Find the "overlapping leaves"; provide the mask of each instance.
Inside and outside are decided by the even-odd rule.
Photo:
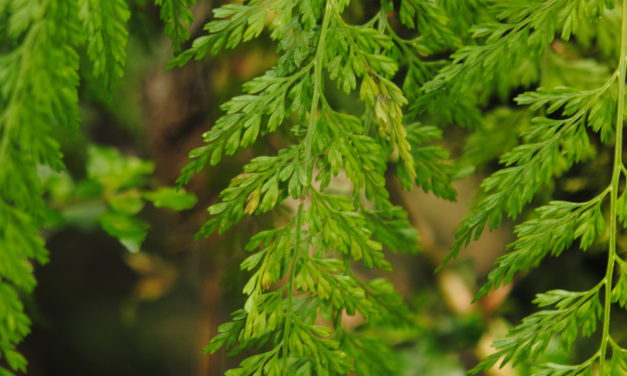
[[[93,38],[85,49],[93,64],[91,74],[101,78],[102,89],[108,90],[112,81],[122,76],[125,56],[127,5],[125,1],[33,1],[9,0],[0,3],[0,39],[3,49],[0,61],[0,192],[0,248],[2,248],[0,265],[0,358],[4,359],[9,368],[0,365],[0,373],[9,374],[13,371],[24,371],[27,363],[14,348],[28,332],[29,321],[18,298],[19,293],[29,293],[36,283],[32,275],[32,262],[45,262],[48,257],[39,233],[47,212],[43,196],[43,186],[38,172],[42,169],[63,170],[63,164],[57,138],[62,129],[74,130],[78,122],[79,49],[86,41],[80,30],[86,29]]]
[[[621,367],[622,349],[614,342],[610,329],[610,314],[613,302],[623,303],[623,277],[614,282],[614,266],[623,267],[623,261],[616,253],[616,219],[624,222],[624,194],[618,199],[618,192],[624,175],[621,152],[622,123],[624,82],[616,78],[624,75],[625,66],[622,58],[617,70],[596,88],[585,90],[567,87],[541,88],[518,96],[515,101],[541,114],[520,128],[519,140],[509,140],[513,145],[523,141],[500,158],[503,167],[482,183],[483,194],[459,229],[452,255],[474,238],[478,238],[486,227],[493,229],[499,226],[504,216],[516,219],[541,189],[553,183],[554,179],[595,153],[590,134],[598,132],[600,141],[607,144],[617,143],[611,183],[598,196],[584,203],[552,201],[536,210],[536,215],[515,227],[517,238],[509,247],[509,252],[497,259],[497,266],[488,275],[488,280],[478,293],[478,298],[501,285],[511,282],[516,274],[536,266],[548,255],[557,256],[572,246],[575,240],[579,239],[578,248],[585,251],[606,232],[606,216],[610,217],[607,275],[592,289],[580,292],[557,290],[538,295],[535,301],[541,308],[554,305],[556,309],[543,309],[525,318],[502,339],[495,341],[496,352],[485,359],[472,372],[486,371],[498,363],[529,364],[533,375],[570,376],[591,374],[598,364],[602,374],[615,374]],[[475,37],[485,39],[480,45],[463,48],[455,54],[453,64],[443,69],[434,80],[426,85],[428,96],[446,92],[460,98],[466,93],[475,91],[477,82],[515,71],[530,57],[540,57],[558,35],[565,42],[581,30],[585,33],[614,2],[562,1],[513,1],[494,3],[492,9],[498,22],[489,23],[475,27]],[[578,364],[568,365],[540,362],[549,344],[559,335],[563,349],[568,350],[579,337],[589,337],[597,331],[598,325],[602,327],[601,341],[595,354]],[[603,200],[609,196],[610,212],[604,210]],[[506,51],[509,59],[500,59]],[[620,51],[625,51],[625,40]],[[611,346],[612,356],[607,355]],[[622,29],[625,38],[627,28]]]
[[[233,314],[233,322],[220,326],[219,333],[206,348],[210,353],[227,346],[233,355],[255,347],[263,352],[243,360],[239,368],[228,371],[229,375],[270,374],[345,374],[351,371],[366,375],[377,369],[392,372],[392,361],[376,363],[362,347],[369,341],[343,327],[342,314],[359,314],[371,323],[379,322],[407,324],[409,314],[390,284],[383,280],[364,282],[352,271],[351,264],[358,261],[368,268],[390,269],[383,252],[384,244],[394,251],[417,251],[417,237],[404,212],[390,203],[384,177],[387,161],[398,159],[405,187],[416,183],[449,199],[455,196],[449,182],[455,172],[444,151],[426,144],[441,135],[436,129],[417,124],[406,128],[403,109],[407,101],[392,79],[398,68],[390,55],[394,43],[384,29],[386,3],[377,17],[363,25],[350,25],[341,17],[347,1],[277,1],[250,1],[240,5],[227,5],[213,11],[216,19],[205,26],[209,34],[194,41],[191,48],[177,57],[170,65],[181,65],[256,37],[267,27],[272,38],[278,41],[279,58],[271,71],[244,84],[245,95],[234,98],[221,107],[226,112],[204,136],[206,144],[189,154],[194,159],[183,171],[179,182],[184,184],[198,171],[251,144],[261,135],[278,131],[283,124],[292,124],[290,136],[296,143],[269,156],[253,158],[220,195],[221,201],[209,207],[210,218],[199,234],[207,236],[216,230],[223,231],[238,223],[246,215],[261,215],[284,203],[299,207],[285,225],[261,232],[252,238],[246,248],[253,253],[242,262],[242,269],[253,273],[243,290],[248,296],[244,309]],[[326,75],[344,92],[352,95],[359,85],[359,95],[367,109],[362,118],[336,110],[326,99],[324,88]],[[411,9],[403,8],[404,22],[434,34],[447,33],[442,16],[429,22],[419,10],[437,11],[434,2],[411,1]],[[346,197],[334,188],[345,179],[349,180]],[[321,318],[329,323],[320,326]]]

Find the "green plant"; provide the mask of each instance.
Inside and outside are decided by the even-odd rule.
[[[76,188],[64,168],[60,144],[64,134],[76,132],[79,121],[78,85],[80,55],[87,57],[82,79],[90,81],[103,97],[110,96],[113,84],[123,75],[126,55],[128,4],[125,0],[43,0],[39,1],[17,0],[2,0],[0,4],[0,166],[0,291],[0,360],[0,375],[11,375],[13,371],[26,371],[26,361],[15,346],[30,332],[30,320],[25,314],[21,296],[31,292],[36,283],[33,273],[33,262],[44,263],[49,259],[40,230],[45,226],[71,220],[69,213],[57,214],[51,209],[59,209],[75,198],[104,201],[98,212],[101,225],[110,234],[118,238],[131,252],[138,249],[146,233],[146,223],[132,216],[144,205],[143,199],[151,201],[158,207],[168,207],[179,210],[194,204],[195,198],[180,191],[165,187],[152,191],[147,190],[142,176],[153,171],[151,163],[134,158],[124,158],[113,150],[89,146],[88,179],[77,184]]]
[[[29,331],[30,322],[25,313],[18,294],[31,292],[35,284],[30,261],[46,262],[47,256],[43,240],[39,234],[46,210],[42,186],[38,173],[38,166],[45,166],[58,171],[64,168],[57,136],[65,129],[75,129],[78,123],[78,85],[79,52],[86,44],[86,35],[80,31],[86,29],[93,38],[86,51],[92,63],[92,70],[104,91],[110,88],[112,82],[121,76],[125,58],[126,22],[129,16],[126,2],[122,0],[108,1],[34,1],[12,0],[0,2],[0,121],[0,251],[0,356],[10,368],[0,367],[0,374],[11,374],[8,369],[25,371],[26,361],[14,348]]]
[[[254,347],[262,351],[243,360],[229,375],[278,374],[394,374],[394,361],[382,342],[345,328],[343,314],[364,316],[370,325],[410,325],[409,313],[388,281],[381,279],[362,281],[350,265],[360,259],[367,268],[390,269],[381,250],[384,245],[397,252],[417,252],[417,235],[407,221],[405,212],[391,203],[385,185],[386,164],[392,157],[404,187],[410,188],[415,181],[425,189],[452,200],[455,194],[449,183],[455,169],[445,161],[446,151],[425,143],[441,136],[439,129],[419,124],[405,125],[402,108],[408,103],[400,88],[392,80],[398,69],[398,61],[407,52],[411,71],[404,85],[417,86],[411,81],[428,74],[428,64],[420,59],[418,53],[431,53],[459,43],[446,26],[446,14],[431,1],[401,1],[399,15],[405,27],[421,29],[421,38],[401,40],[389,23],[389,13],[394,10],[392,3],[384,0],[373,18],[358,26],[347,23],[342,16],[349,1],[251,0],[242,5],[229,4],[213,10],[215,19],[204,27],[210,33],[195,40],[191,48],[173,59],[171,66],[179,66],[255,38],[267,27],[273,40],[277,40],[279,57],[273,69],[243,85],[246,94],[234,98],[221,106],[225,113],[204,136],[205,145],[189,153],[193,161],[185,167],[178,182],[186,185],[192,175],[255,142],[259,136],[279,131],[284,139],[294,143],[273,155],[254,158],[220,195],[222,201],[209,207],[210,218],[198,235],[208,236],[216,230],[226,231],[247,215],[262,215],[282,203],[293,202],[293,214],[282,226],[260,232],[249,241],[245,249],[253,253],[241,265],[243,270],[254,272],[243,290],[248,296],[244,308],[233,313],[233,321],[223,324],[205,351],[214,352],[225,346],[233,356]],[[355,93],[357,85],[364,110],[357,116],[337,110],[328,98],[326,85],[333,81],[346,94]],[[348,194],[338,194],[334,184],[341,172],[351,181]]]
[[[46,228],[58,228],[64,225],[71,224],[84,227],[99,223],[103,230],[120,241],[129,252],[138,252],[147,234],[149,226],[147,222],[137,217],[147,201],[152,203],[156,208],[166,208],[179,211],[193,207],[197,201],[195,196],[180,189],[166,186],[150,189],[149,175],[154,172],[154,163],[135,157],[126,157],[114,148],[88,145],[86,166],[87,178],[76,182],[67,171],[56,172],[40,168],[39,174],[48,197],[47,202],[49,208],[45,216]]]
[[[608,261],[604,279],[587,291],[553,290],[536,296],[539,307],[556,306],[532,314],[495,345],[497,350],[472,372],[485,371],[499,362],[529,365],[533,375],[623,375],[627,370],[627,352],[610,326],[611,313],[627,306],[627,264],[618,248],[621,224],[627,226],[626,170],[622,158],[627,32],[627,9],[610,0],[402,0],[398,1],[298,0],[252,0],[216,7],[203,35],[188,43],[194,0],[155,0],[175,53],[170,69],[223,52],[265,34],[276,44],[277,59],[272,69],[242,85],[244,93],[221,105],[224,113],[204,135],[205,144],[194,150],[177,183],[182,187],[196,174],[266,137],[285,147],[252,159],[208,209],[210,217],[198,236],[227,231],[249,216],[262,216],[265,228],[250,239],[245,249],[251,253],[240,266],[250,277],[244,288],[246,301],[204,349],[210,353],[222,348],[245,359],[227,375],[334,374],[385,375],[402,372],[387,340],[375,336],[381,328],[413,327],[408,333],[429,332],[428,326],[416,329],[416,320],[390,282],[361,267],[390,270],[383,251],[416,253],[419,240],[403,209],[393,204],[385,182],[390,169],[407,190],[415,185],[446,199],[456,199],[451,180],[466,173],[450,162],[446,150],[433,144],[453,122],[470,131],[461,162],[479,168],[504,152],[501,169],[484,181],[482,196],[459,230],[450,259],[486,228],[496,229],[505,217],[530,216],[515,228],[518,238],[491,273],[478,298],[536,266],[548,255],[559,256],[578,242],[580,250],[597,249],[607,240]],[[33,263],[48,260],[41,228],[73,220],[68,208],[77,197],[98,202],[93,219],[131,251],[138,250],[146,234],[146,223],[135,216],[148,200],[158,207],[185,209],[195,204],[195,197],[168,187],[147,191],[146,177],[153,171],[151,163],[104,148],[88,146],[87,179],[74,182],[64,170],[60,139],[79,124],[78,81],[86,81],[98,98],[107,98],[124,73],[129,7],[143,2],[121,0],[0,0],[0,347],[0,375],[26,371],[26,361],[15,349],[31,326],[20,297],[34,289]],[[587,201],[560,200],[559,180],[578,164],[602,155],[614,147],[609,186],[589,182],[582,194],[598,191]],[[544,362],[547,348],[557,335],[565,349],[599,332],[599,347],[583,361],[572,365]],[[509,101],[513,92],[539,84],[541,88],[516,96],[516,103],[529,106],[530,111],[510,108]],[[533,201],[544,203],[532,214],[524,209]],[[434,344],[415,347],[425,354],[438,345]],[[361,324],[355,328],[345,322],[350,315]],[[622,13],[622,34],[616,33]]]
[[[488,369],[498,362],[533,365],[533,375],[623,375],[627,370],[627,352],[610,334],[610,317],[613,302],[624,308],[627,304],[625,261],[617,251],[617,237],[624,219],[625,194],[620,193],[625,170],[622,157],[627,37],[627,6],[622,7],[622,33],[613,46],[601,37],[603,28],[609,27],[616,12],[613,1],[529,1],[495,2],[491,9],[497,20],[474,27],[474,36],[483,41],[478,45],[464,47],[453,55],[454,63],[441,70],[435,79],[425,85],[427,96],[446,94],[455,98],[477,90],[476,83],[504,79],[507,85],[514,83],[505,76],[517,71],[526,59],[534,60],[544,57],[557,32],[562,41],[567,42],[575,35],[579,40],[571,45],[581,49],[589,47],[593,36],[597,34],[601,51],[617,63],[617,68],[595,87],[585,90],[580,87],[544,87],[516,96],[516,102],[540,113],[521,133],[522,143],[500,157],[503,167],[483,182],[483,197],[475,204],[471,214],[460,226],[451,258],[487,227],[494,229],[501,224],[504,214],[515,220],[541,189],[547,189],[555,178],[565,173],[576,163],[587,160],[607,145],[614,147],[611,181],[598,195],[584,202],[552,201],[536,209],[533,217],[514,227],[517,238],[509,247],[510,251],[497,260],[497,267],[489,273],[487,282],[478,292],[478,298],[504,284],[511,282],[516,273],[533,268],[547,256],[558,256],[579,239],[579,249],[585,251],[597,240],[607,240],[607,268],[604,278],[589,290],[578,292],[554,290],[538,295],[534,301],[539,307],[555,306],[554,310],[542,310],[528,316],[504,338],[495,342],[496,352],[474,369],[473,374]],[[597,332],[597,326],[601,326],[598,350],[581,363],[569,365],[542,362],[542,357],[553,337],[559,335],[563,348],[569,351],[579,336],[588,337]],[[612,56],[619,49],[619,59]],[[591,134],[598,134],[598,144]],[[608,239],[601,237],[608,231]]]

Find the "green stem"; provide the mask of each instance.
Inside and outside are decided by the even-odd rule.
[[[323,79],[322,71],[324,63],[324,51],[330,18],[332,12],[333,0],[326,2],[320,34],[314,60],[313,95],[309,115],[309,124],[304,140],[306,152],[305,159],[305,165],[307,170],[308,186],[312,185],[314,167],[312,160],[312,151],[317,123],[317,117],[316,113],[318,110],[322,89]],[[306,186],[305,191],[308,190]]]
[[[611,297],[614,268],[616,261],[616,248],[618,227],[617,220],[617,206],[619,185],[622,168],[623,120],[624,113],[625,77],[627,66],[626,56],[627,52],[627,1],[624,1],[622,11],[621,49],[619,58],[618,79],[618,91],[615,148],[612,179],[611,183],[610,222],[610,226],[608,258],[606,274],[604,279],[605,291],[603,325],[600,351],[599,368],[599,374],[604,376],[604,368],[606,360],[606,352],[610,337],[609,334],[611,303],[612,297]]]
[[[326,2],[321,29],[315,56],[313,61],[314,71],[314,75],[313,80],[314,84],[312,100],[309,115],[309,125],[304,139],[305,151],[305,164],[307,171],[307,185],[304,189],[303,194],[303,198],[308,188],[313,184],[313,172],[314,168],[312,158],[312,151],[314,143],[317,121],[317,113],[321,97],[322,90],[322,70],[324,63],[324,51],[333,2],[332,0]],[[291,261],[290,269],[287,284],[287,309],[284,327],[283,352],[284,356],[282,373],[288,375],[288,348],[293,316],[293,306],[294,284],[295,272],[300,254],[301,250],[301,234],[303,210],[304,203],[301,200],[296,217],[295,231],[296,231],[295,239],[294,254]]]

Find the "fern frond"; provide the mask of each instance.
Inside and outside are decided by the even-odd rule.
[[[449,198],[455,197],[450,182],[456,169],[448,163],[446,151],[426,144],[441,136],[437,128],[418,125],[406,126],[403,110],[408,101],[393,79],[399,67],[393,58],[395,41],[386,31],[391,3],[385,2],[375,17],[360,26],[347,23],[341,15],[348,1],[307,1],[271,0],[224,6],[213,11],[216,19],[205,26],[209,34],[194,41],[191,48],[172,61],[171,66],[177,66],[250,40],[268,28],[271,38],[277,40],[279,57],[274,67],[264,75],[244,84],[245,95],[233,98],[221,107],[225,113],[204,136],[206,144],[189,153],[194,160],[183,169],[179,182],[184,185],[196,173],[255,141],[259,135],[273,132],[292,121],[291,135],[297,142],[274,155],[254,158],[220,195],[221,201],[209,207],[209,219],[199,234],[207,237],[217,229],[221,232],[242,220],[244,216],[264,214],[290,198],[299,206],[286,225],[259,233],[251,238],[246,249],[253,252],[242,264],[242,268],[252,274],[244,289],[247,299],[244,309],[233,314],[234,320],[220,327],[219,333],[205,349],[211,353],[225,346],[233,355],[254,348],[262,352],[246,359],[227,374],[313,374],[326,375],[356,372],[361,375],[394,371],[394,362],[388,361],[374,365],[368,339],[345,328],[342,322],[342,314],[362,316],[369,324],[410,325],[410,314],[391,285],[383,280],[362,281],[350,268],[356,261],[368,268],[391,269],[383,254],[384,245],[396,252],[416,252],[418,239],[404,212],[390,203],[385,184],[387,161],[397,163],[404,185],[409,188],[416,182],[425,189]],[[412,10],[403,9],[405,22],[422,28],[428,33],[455,39],[445,26],[443,12],[431,1],[409,1]],[[366,110],[361,117],[339,111],[327,100],[325,86],[327,77],[347,94],[358,94]],[[332,189],[340,175],[348,179],[348,193],[344,195]],[[424,19],[423,10],[438,16],[433,20]],[[321,327],[315,324],[322,319],[330,322]]]
[[[18,298],[18,292],[30,292],[35,284],[31,262],[47,262],[47,252],[39,232],[42,220],[41,215],[45,206],[42,197],[42,190],[37,171],[37,165],[43,164],[59,170],[64,166],[54,132],[60,127],[73,128],[77,122],[78,56],[67,40],[77,23],[75,4],[68,2],[11,2],[9,6],[10,15],[5,37],[10,40],[21,39],[21,43],[8,53],[0,56],[0,160],[0,244],[0,299],[3,303],[3,308],[0,312],[0,356],[4,358],[12,371],[26,371],[26,361],[14,348],[28,334],[30,323]],[[9,370],[0,366],[0,371],[11,374]]]
[[[130,16],[130,12],[126,0],[82,0],[80,4],[79,14],[83,28],[89,37],[87,45],[87,53],[93,65],[93,74],[97,77],[101,77],[103,86],[108,94],[111,90],[112,84],[123,76],[126,59],[126,47],[128,36],[126,24]]]

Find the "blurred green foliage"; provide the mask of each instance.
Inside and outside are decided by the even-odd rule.
[[[86,164],[87,178],[77,182],[66,172],[57,172],[42,169],[40,173],[45,191],[49,193],[48,197],[50,205],[46,220],[49,227],[57,227],[68,225],[91,226],[89,224],[97,221],[105,232],[116,238],[131,252],[139,252],[148,230],[147,222],[135,216],[144,208],[146,200],[158,208],[166,208],[179,211],[193,207],[197,201],[194,195],[173,187],[162,187],[152,190],[148,189],[149,176],[154,172],[154,163],[134,157],[124,157],[117,149],[93,145],[88,147]]]

